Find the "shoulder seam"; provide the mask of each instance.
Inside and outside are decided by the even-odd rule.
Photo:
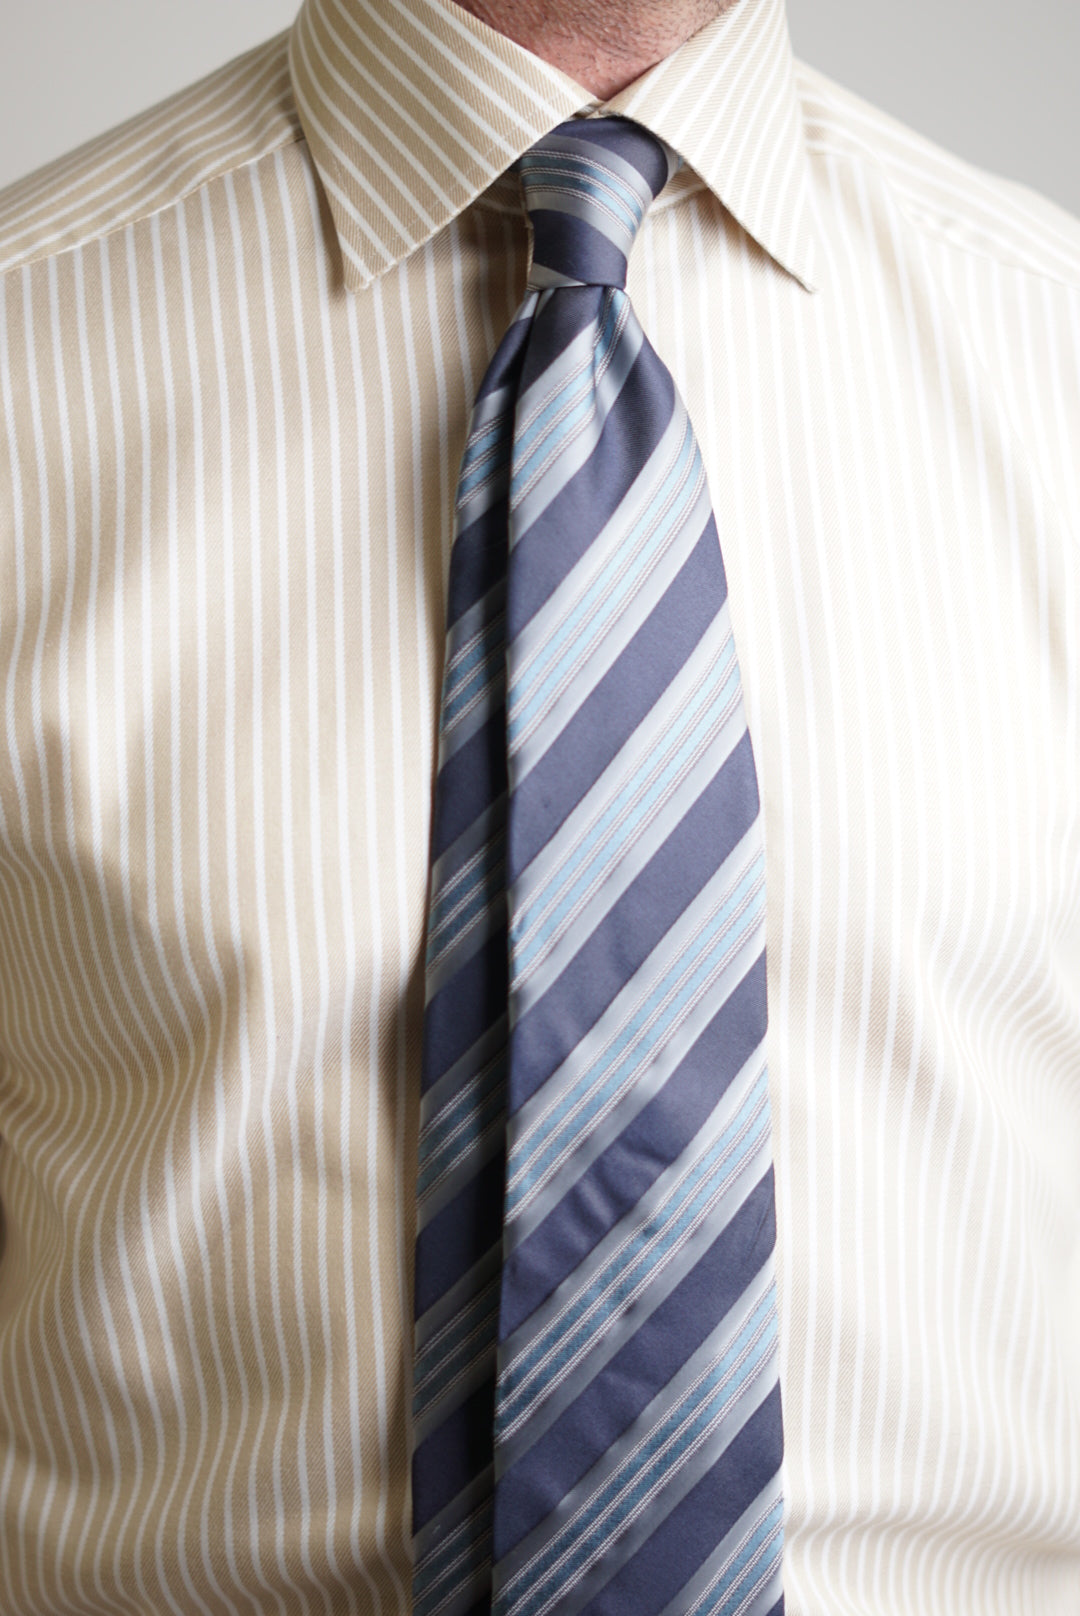
[[[229,174],[238,173],[278,151],[290,146],[304,144],[303,130],[297,127],[259,151],[245,155],[193,180],[190,185],[170,194],[160,202],[113,221],[104,221],[99,228],[93,228],[72,238],[45,245],[38,250],[31,247],[24,253],[0,263],[0,276],[5,276],[68,253],[84,249],[143,222],[180,204]]]
[[[861,139],[845,130],[843,141],[833,141],[807,133],[807,147],[811,154],[845,159],[873,167],[887,181],[901,211],[915,225],[956,250],[1007,266],[1021,272],[1073,290],[1080,290],[1080,260],[1075,268],[1038,263],[1005,243],[998,248],[988,242],[980,242],[952,227],[940,211],[914,197],[894,164],[884,159]],[[971,173],[985,184],[996,183],[1011,186],[1015,183],[993,175],[985,175],[972,164]],[[1039,221],[1040,235],[1049,235],[1050,231],[1044,222]]]

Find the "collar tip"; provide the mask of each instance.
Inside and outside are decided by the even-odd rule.
[[[342,280],[347,291],[355,294],[369,288],[377,276],[365,260],[355,251],[341,232],[339,232],[339,243],[341,251]]]
[[[821,256],[812,243],[804,249],[788,257],[785,266],[806,292],[812,295],[822,290],[824,285],[821,263]]]
[[[343,262],[343,282],[346,290],[350,293],[354,294],[367,290],[374,281],[375,276],[366,270],[358,268],[347,259]]]

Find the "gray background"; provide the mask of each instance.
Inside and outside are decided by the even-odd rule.
[[[1080,216],[1080,0],[809,0],[787,0],[796,54],[861,95],[972,162],[1025,182]],[[167,95],[290,24],[300,0],[0,0],[0,187]]]

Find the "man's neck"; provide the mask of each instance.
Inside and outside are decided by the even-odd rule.
[[[608,100],[738,0],[458,0],[473,15],[569,75],[601,100]]]

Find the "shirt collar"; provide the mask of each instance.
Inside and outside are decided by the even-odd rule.
[[[638,120],[673,146],[760,246],[811,291],[815,283],[815,251],[805,139],[783,0],[739,0],[612,99],[602,103],[573,79],[448,0],[305,0],[289,36],[289,66],[301,121],[340,239],[346,284],[361,289],[445,227],[544,134],[575,113],[619,112]]]

